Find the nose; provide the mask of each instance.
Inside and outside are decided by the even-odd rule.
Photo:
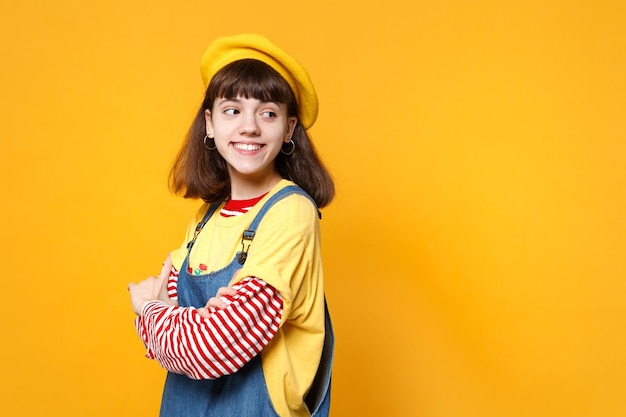
[[[260,132],[259,124],[254,113],[248,112],[243,114],[243,116],[241,119],[240,134],[247,135],[258,135]]]

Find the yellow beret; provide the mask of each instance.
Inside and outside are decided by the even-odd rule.
[[[318,101],[316,92],[308,74],[302,65],[289,55],[266,38],[256,34],[241,34],[233,36],[220,37],[213,41],[203,55],[200,68],[204,84],[206,89],[216,73],[225,66],[233,62],[244,59],[255,59],[266,63],[284,77],[292,89],[296,97],[298,106],[298,115],[300,122],[305,129],[309,129],[315,122],[318,112]]]

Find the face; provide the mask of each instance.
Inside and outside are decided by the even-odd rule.
[[[205,112],[207,135],[214,138],[217,150],[227,163],[232,187],[243,182],[258,183],[269,181],[279,176],[275,166],[275,159],[284,143],[289,142],[296,124],[296,117],[288,117],[286,105],[272,102],[263,102],[257,99],[238,97],[234,99],[219,98],[215,100],[212,110]]]

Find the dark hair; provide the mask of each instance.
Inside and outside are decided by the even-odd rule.
[[[225,200],[230,194],[230,182],[226,162],[218,152],[207,150],[203,141],[206,131],[205,110],[212,110],[213,103],[218,98],[235,98],[239,96],[246,98],[253,98],[266,102],[274,102],[286,104],[289,117],[297,117],[298,111],[296,98],[287,81],[276,71],[268,65],[258,60],[246,59],[228,64],[215,75],[208,86],[204,99],[170,171],[170,190],[186,198],[200,198],[209,203]],[[335,190],[332,178],[319,157],[306,131],[298,121],[292,137],[295,144],[295,151],[289,155],[279,153],[275,160],[276,168],[281,176],[294,182],[307,192],[320,208],[327,206],[333,199]]]

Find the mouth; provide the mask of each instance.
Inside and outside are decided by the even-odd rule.
[[[264,146],[260,144],[240,143],[233,143],[233,147],[238,150],[247,152],[256,151],[260,150],[260,149]]]

